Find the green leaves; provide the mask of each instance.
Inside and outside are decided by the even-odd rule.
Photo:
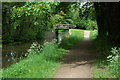
[[[51,15],[55,15],[53,13],[55,10],[57,4],[58,6],[58,3],[56,2],[27,2],[21,3],[23,2],[17,3],[17,1],[15,5],[15,3],[9,3],[3,4],[3,13],[4,19],[3,23],[4,21],[3,27],[4,25],[4,33],[10,34],[9,33],[13,34],[14,35],[12,37],[15,42],[17,38],[17,41],[21,41],[22,39],[22,41],[31,40],[38,38],[38,36],[44,35],[43,34],[43,33],[46,30],[50,29],[52,25],[49,25],[52,23],[50,19]],[[7,35],[7,37],[11,37],[11,35]],[[40,34],[41,30],[43,32],[42,33],[42,34]],[[2,35],[4,36],[5,35],[6,37],[6,34]],[[5,26],[8,25],[9,27]],[[19,38],[16,37],[20,36],[19,37]],[[7,38],[3,38],[5,39]],[[6,41],[8,40],[4,40]],[[17,4],[19,5],[16,5]],[[44,31],[43,31],[42,30],[44,30]]]
[[[117,47],[113,47],[115,48],[112,48],[111,53],[112,51],[112,55],[110,55],[107,57],[109,62],[111,63],[109,63],[109,67],[111,71],[111,72],[115,78],[120,78],[120,47],[118,50]]]

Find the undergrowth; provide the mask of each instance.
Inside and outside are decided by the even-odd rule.
[[[120,49],[117,49],[117,47],[114,47],[115,45],[111,43],[107,40],[101,38],[97,39],[96,39],[97,37],[95,36],[97,36],[92,30],[91,35],[91,40],[93,40],[93,42],[94,46],[99,50],[97,51],[101,51],[101,54],[98,55],[98,58],[94,64],[93,64],[96,68],[92,73],[94,78],[120,78]]]

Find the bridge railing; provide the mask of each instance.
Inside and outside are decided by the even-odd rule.
[[[55,29],[74,29],[76,26],[77,25],[69,24],[57,24],[55,27]]]

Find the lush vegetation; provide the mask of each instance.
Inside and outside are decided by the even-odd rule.
[[[76,30],[78,29],[70,29],[69,32],[70,34],[65,38],[61,41],[60,47],[64,48],[65,49],[69,49],[70,48],[84,38],[84,31],[82,30],[78,30],[80,29]]]
[[[3,2],[2,5],[2,30],[2,42],[8,44],[8,43],[23,42],[27,42],[32,40],[43,39],[44,37],[44,33],[52,29],[58,24],[73,24],[77,26],[76,28],[80,29],[95,30],[90,33],[91,39],[91,40],[95,40],[93,42],[95,46],[99,50],[102,52],[98,55],[98,59],[95,63],[96,69],[93,73],[94,78],[120,78],[120,48],[119,50],[120,44],[120,26],[120,18],[119,20],[120,14],[120,9],[119,11],[120,4],[118,3],[107,3],[95,2],[94,4],[91,2],[87,2],[81,6],[81,2],[16,2]],[[72,46],[76,44],[78,42],[83,38],[83,31],[79,30],[69,30],[72,34],[62,40],[61,44],[59,46],[54,42],[47,43],[47,42],[42,46],[41,46],[37,43],[32,44],[32,45],[28,51],[27,55],[26,53],[27,58],[22,60],[18,63],[14,64],[7,68],[3,70],[3,77],[6,78],[48,78],[53,76],[55,72],[56,69],[61,62],[59,60],[66,52],[67,51],[63,49],[68,49]]]
[[[96,48],[97,46],[98,51],[101,51],[101,54],[98,55],[98,59],[94,64],[94,66],[97,68],[93,71],[92,75],[93,73],[93,77],[98,78],[120,78],[120,74],[119,76],[120,72],[120,49],[116,48],[118,47],[113,47],[115,46],[114,44],[109,42],[106,40],[100,39],[96,39],[97,35],[97,33],[93,31],[91,33],[91,39],[94,40],[93,42],[95,46]]]
[[[93,5],[87,8],[80,8],[80,4],[82,3],[74,3],[68,2],[70,3],[56,2],[9,2],[3,2],[2,5],[3,5],[2,10],[2,20],[3,24],[2,39],[3,44],[22,42],[27,42],[32,40],[43,39],[45,35],[43,34],[49,30],[53,29],[57,24],[73,24],[77,26],[77,28],[92,29],[96,29],[97,25],[96,26],[95,16],[91,14],[95,14]],[[68,32],[70,32],[70,35],[63,39],[59,45],[54,42],[47,43],[47,41],[42,47],[41,45],[37,43],[33,43],[28,51],[25,56],[27,57],[25,59],[21,58],[22,59],[18,62],[5,69],[3,69],[3,78],[48,78],[53,77],[54,74],[61,62],[59,61],[66,52],[65,48],[66,49],[68,49],[74,45],[78,42],[83,39],[83,30],[78,30],[72,29]],[[66,8],[62,5],[66,4]],[[89,16],[84,15],[84,14],[88,14]],[[87,24],[84,23],[89,23]]]
[[[45,35],[43,34],[47,31],[52,29],[58,24],[73,24],[77,26],[76,28],[89,29],[97,29],[97,26],[95,18],[95,11],[92,3],[91,6],[87,7],[82,7],[80,8],[81,3],[77,3],[66,2],[68,3],[62,2],[16,2],[3,2],[2,5],[3,5],[2,10],[2,17],[3,15],[2,23],[3,21],[2,27],[3,25],[3,32],[2,30],[3,36],[2,34],[3,39],[3,43],[20,42],[24,42],[39,39],[43,39]],[[66,5],[66,9],[64,6],[62,5]],[[86,16],[87,15],[89,16]]]
[[[29,54],[27,58],[22,60],[21,61],[17,63],[12,65],[9,67],[5,69],[3,69],[3,78],[49,78],[53,77],[53,76],[56,71],[56,70],[61,63],[60,60],[67,51],[61,48],[58,48],[58,46],[54,41],[52,42],[45,42],[43,46],[42,46],[39,44],[35,42],[36,43],[33,43],[28,51]],[[40,48],[41,47],[43,48]]]
[[[27,41],[35,39],[42,39],[44,36],[44,32],[52,28],[52,26],[51,19],[50,19],[54,12],[55,8],[55,6],[59,3],[55,2],[27,2],[7,3],[6,2],[4,3],[3,4],[2,13],[3,17],[3,43],[6,43],[20,41]]]
[[[97,30],[92,30],[90,33],[90,40],[95,40],[97,38],[98,32]]]
[[[59,60],[65,55],[63,54],[67,53],[67,50],[63,49],[63,48],[67,48],[67,49],[74,45],[78,42],[83,39],[83,30],[78,30],[72,29],[70,30],[71,34],[72,35],[69,35],[65,40],[64,38],[61,44],[60,44],[62,48],[61,48],[54,42],[56,41],[50,42],[45,42],[42,46],[36,42],[34,42],[31,46],[29,50],[28,48],[28,53],[26,53],[27,58],[19,60],[21,61],[19,62],[18,62],[5,69],[3,69],[3,78],[52,78],[54,75],[57,69],[62,62]]]
[[[61,17],[62,17],[59,23],[66,24],[75,24],[76,25],[78,29],[83,29],[92,30],[97,29],[97,27],[95,15],[95,10],[92,3],[91,3],[89,7],[86,7],[86,5],[84,5],[80,8],[81,3],[60,3],[63,4],[68,5],[66,9],[62,10],[65,12],[61,12]]]

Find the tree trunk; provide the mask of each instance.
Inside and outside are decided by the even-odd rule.
[[[102,8],[103,7],[102,4],[101,4],[97,2],[95,2],[94,5],[96,13],[96,18],[98,26],[98,37],[103,37],[107,35],[105,35],[106,31],[106,30],[104,18],[103,16],[104,16]]]
[[[98,34],[99,36],[97,37],[102,37],[103,39],[103,37],[107,38],[108,35],[108,39],[113,41],[114,42],[118,44],[119,42],[120,44],[120,30],[119,32],[120,28],[120,2],[114,2],[110,3],[112,2],[108,2],[102,3],[103,2],[97,3],[99,2],[96,3],[95,1],[94,5],[96,13],[96,17],[98,25]]]

